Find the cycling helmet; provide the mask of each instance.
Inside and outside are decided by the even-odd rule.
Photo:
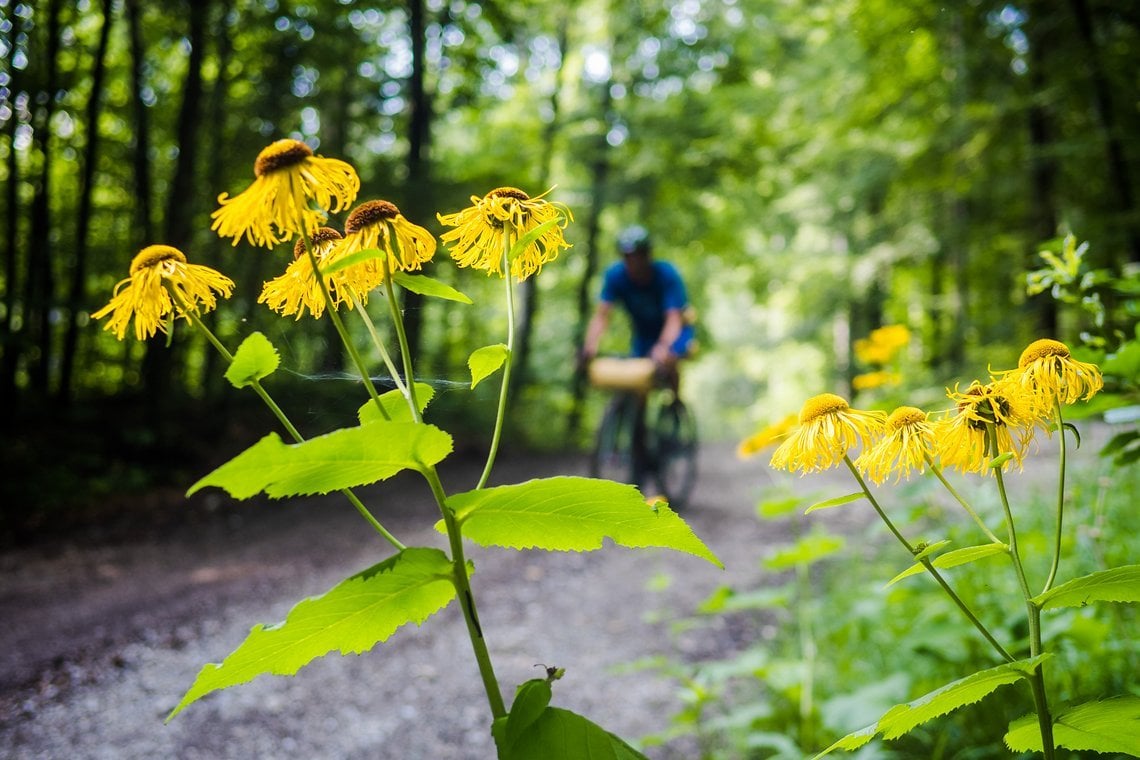
[[[636,253],[649,254],[651,249],[650,239],[648,230],[640,225],[633,225],[622,230],[618,237],[618,249],[623,256]]]

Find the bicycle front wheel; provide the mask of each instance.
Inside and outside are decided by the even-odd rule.
[[[636,476],[633,449],[634,430],[636,413],[635,402],[630,396],[615,397],[607,407],[598,431],[590,463],[590,476],[626,483],[635,483]]]
[[[654,425],[655,472],[657,484],[660,491],[674,509],[678,510],[686,506],[696,482],[698,440],[695,420],[684,404],[679,399],[659,408]]]

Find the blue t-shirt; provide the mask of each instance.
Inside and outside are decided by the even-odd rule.
[[[658,338],[664,325],[666,312],[671,309],[684,309],[688,303],[684,285],[679,273],[673,265],[664,261],[652,261],[652,278],[643,285],[636,284],[629,276],[623,262],[614,263],[605,271],[601,295],[602,302],[620,304],[630,316],[633,335],[632,353],[636,356],[647,355]],[[674,347],[675,354],[684,355],[687,351],[687,345],[692,335],[692,327],[687,325]]]

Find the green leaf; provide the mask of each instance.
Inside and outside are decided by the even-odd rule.
[[[805,510],[805,514],[818,510],[839,506],[864,498],[865,494],[862,492],[858,492],[831,499],[811,505]]]
[[[280,359],[278,352],[269,340],[260,332],[254,332],[243,341],[235,353],[233,359],[225,373],[225,378],[236,388],[246,387],[273,373],[279,365]]]
[[[381,404],[387,413],[391,421],[409,422],[413,421],[410,408],[404,396],[398,389],[394,389],[379,395]],[[385,421],[384,417],[380,413],[374,401],[368,400],[359,409],[357,415],[361,425]],[[417,406],[421,415],[434,396],[435,390],[430,384],[416,382],[415,387]]]
[[[206,486],[215,486],[225,489],[233,498],[246,499],[262,491],[275,498],[323,493],[372,483],[392,476],[405,469],[422,470],[441,461],[451,452],[452,440],[448,434],[431,425],[405,422],[377,422],[363,426],[341,429],[299,444],[285,445],[277,434],[271,433],[254,445],[201,479],[190,488],[187,496]]]
[[[789,514],[797,509],[802,502],[801,498],[797,496],[792,496],[780,499],[767,499],[758,503],[756,507],[756,512],[759,517],[767,519],[780,517]]]
[[[865,744],[880,733],[886,739],[898,738],[921,724],[964,706],[980,701],[998,688],[1030,676],[1043,661],[1052,655],[1045,653],[1033,658],[1007,663],[975,673],[939,688],[911,702],[894,706],[883,715],[876,724],[866,727],[844,737],[817,755],[817,759],[837,749],[855,749]]]
[[[536,227],[515,242],[508,255],[508,260],[512,261],[549,230],[553,227],[561,222],[561,217],[556,217]]]
[[[1013,458],[1013,454],[1010,452],[1006,452],[990,460],[988,467],[995,469],[1002,467],[1007,462]]]
[[[1008,547],[1003,543],[989,543],[981,545],[952,550],[933,559],[930,564],[940,569],[947,569],[970,563],[994,555],[1008,552]],[[905,578],[923,572],[924,567],[920,561],[916,563],[897,575],[886,584],[888,587]],[[915,556],[920,559],[927,557],[937,547],[945,545],[949,541],[941,541],[933,544]]]
[[[914,555],[916,560],[924,559],[935,553],[943,547],[951,543],[949,539],[942,539],[932,543],[928,543],[924,546],[920,544],[914,548],[920,550]]]
[[[1056,717],[1053,724],[1054,743],[1058,746],[1077,751],[1088,751],[1104,753],[1123,753],[1140,757],[1140,697],[1123,696],[1083,704],[1072,708]],[[1032,713],[1011,723],[1009,732],[1004,737],[1006,745],[1014,752],[1032,751],[1039,752],[1043,750],[1037,715]]]
[[[335,273],[353,266],[364,263],[371,260],[383,258],[387,255],[386,252],[379,249],[366,249],[352,253],[348,256],[341,258],[320,270],[322,277],[328,277]]]
[[[480,545],[520,549],[531,548],[560,551],[588,551],[600,548],[605,538],[630,548],[655,547],[668,548],[698,556],[722,567],[721,563],[680,517],[662,502],[649,506],[635,487],[606,480],[577,477],[555,477],[453,495],[447,502],[461,525],[464,536]]]
[[[763,560],[763,566],[768,569],[778,571],[792,568],[801,565],[809,565],[820,559],[827,557],[842,550],[845,545],[845,539],[839,536],[824,534],[813,534],[801,538],[793,545],[779,549]]]
[[[474,303],[468,296],[447,284],[424,275],[418,275],[401,272],[395,272],[392,277],[393,282],[407,290],[422,295],[467,304]]]
[[[400,627],[410,622],[418,625],[448,604],[455,596],[451,561],[438,549],[413,547],[341,582],[324,594],[303,600],[289,612],[284,622],[271,626],[256,625],[242,644],[219,664],[209,663],[202,668],[191,687],[168,716],[168,721],[190,704],[213,691],[248,682],[263,674],[293,675],[311,661],[335,650],[343,655],[363,653],[388,638]]]
[[[481,381],[495,372],[503,365],[509,355],[508,347],[503,344],[496,344],[477,349],[469,356],[468,363],[472,378],[471,387],[475,388]]]
[[[548,707],[516,738],[513,744],[500,748],[500,760],[647,760],[647,758],[618,737],[606,731],[598,725],[579,715],[564,709]]]
[[[1035,597],[1032,601],[1042,610],[1066,607],[1082,607],[1092,602],[1104,601],[1109,602],[1140,602],[1140,565],[1129,565],[1096,572],[1067,582]]]
[[[494,729],[497,744],[501,751],[509,751],[523,733],[538,720],[547,708],[552,697],[551,683],[544,679],[532,679],[520,685],[516,691],[516,695],[505,721],[500,728]]]

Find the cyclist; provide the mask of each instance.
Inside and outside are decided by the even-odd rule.
[[[679,272],[671,263],[653,259],[649,233],[642,225],[632,225],[618,235],[617,247],[623,259],[605,270],[600,300],[588,325],[581,356],[586,362],[595,356],[610,319],[615,304],[620,304],[630,317],[632,330],[631,356],[650,357],[659,366],[670,387],[675,391],[678,383],[677,360],[687,356],[692,346],[694,333],[692,325],[686,323],[685,312],[688,305],[685,287]]]

